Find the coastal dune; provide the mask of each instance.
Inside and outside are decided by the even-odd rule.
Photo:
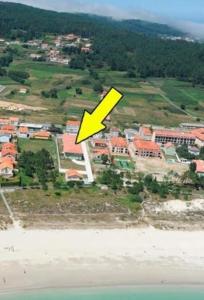
[[[184,284],[182,283],[200,284],[204,284],[204,231],[162,231],[150,227],[146,228],[102,230],[93,229],[81,230],[26,230],[18,228],[0,232],[0,291],[3,292],[14,290],[20,290],[51,287],[55,288],[68,287],[101,286],[148,284]]]

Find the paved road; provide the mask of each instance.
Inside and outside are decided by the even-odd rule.
[[[88,183],[90,183],[94,182],[94,180],[91,164],[89,156],[87,147],[87,143],[86,142],[82,142],[81,144],[84,157],[85,161],[85,166],[88,179]]]

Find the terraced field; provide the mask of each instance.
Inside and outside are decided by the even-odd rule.
[[[2,100],[47,108],[47,111],[41,112],[18,113],[26,120],[43,122],[44,121],[62,124],[70,117],[80,118],[84,109],[91,111],[100,99],[100,93],[94,90],[95,79],[91,77],[88,70],[75,70],[65,66],[51,64],[26,60],[16,60],[11,64],[10,69],[15,70],[24,70],[30,73],[30,77],[25,84],[28,90],[27,95],[21,95],[19,92],[21,85],[7,78],[0,78],[0,84],[5,85],[6,89],[1,97]],[[99,79],[106,90],[113,86],[120,90],[124,94],[124,98],[113,112],[111,122],[115,125],[123,127],[130,126],[135,122],[142,123],[150,123],[160,125],[175,126],[182,122],[194,121],[200,119],[204,119],[204,87],[192,87],[190,84],[170,79],[150,79],[147,81],[142,81],[137,78],[128,78],[126,73],[107,70],[104,69],[97,72]],[[46,98],[42,96],[42,91],[48,91],[54,88],[57,90],[57,98]],[[184,105],[186,109],[181,109]]]

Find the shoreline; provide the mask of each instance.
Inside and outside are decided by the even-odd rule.
[[[74,289],[128,287],[169,287],[173,286],[180,287],[185,286],[204,287],[204,231],[164,231],[148,227],[149,228],[121,229],[97,229],[53,230],[32,230],[16,229],[0,232],[0,266],[1,270],[0,281],[0,293],[24,292],[52,289]]]
[[[107,291],[111,291],[115,289],[123,291],[130,290],[139,291],[143,291],[146,289],[151,289],[151,291],[166,291],[166,289],[170,288],[174,288],[178,291],[186,290],[193,291],[193,290],[198,291],[203,291],[204,293],[204,283],[202,284],[179,284],[174,283],[170,284],[159,284],[161,285],[155,284],[145,284],[119,285],[116,284],[114,285],[85,286],[77,286],[69,287],[71,286],[53,287],[37,287],[24,289],[6,290],[0,290],[0,296],[2,295],[11,296],[32,294],[36,294],[38,292],[42,292],[44,293],[57,291],[62,292],[66,292],[73,293],[81,291],[79,292],[90,292]]]

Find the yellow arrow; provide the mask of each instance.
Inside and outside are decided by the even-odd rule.
[[[123,95],[118,91],[114,88],[111,88],[110,90],[102,100],[97,106],[91,114],[89,112],[85,111],[84,110],[84,115],[83,115],[80,127],[76,140],[76,144],[78,144],[92,136],[97,133],[105,129],[107,127],[102,123],[105,119],[119,102],[122,99]]]

